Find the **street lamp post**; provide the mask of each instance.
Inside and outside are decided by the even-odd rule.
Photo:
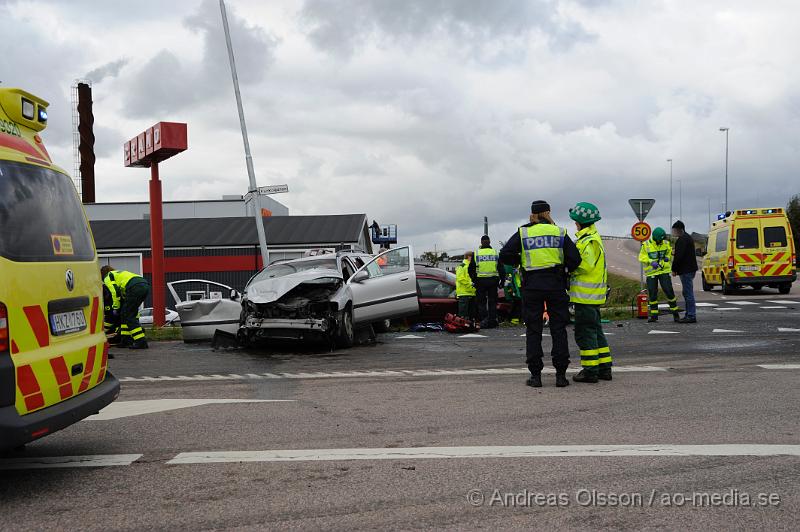
[[[683,220],[682,211],[682,180],[678,179],[679,189],[679,219]]]
[[[669,158],[667,161],[670,167],[670,199],[669,204],[670,202],[669,209],[669,224],[671,227],[673,212],[672,214],[673,200],[673,159]]]
[[[721,127],[718,129],[722,132],[725,132],[726,136],[725,153],[725,179],[724,202],[724,211],[727,212],[729,207],[728,198],[728,170],[729,136],[729,127]]]

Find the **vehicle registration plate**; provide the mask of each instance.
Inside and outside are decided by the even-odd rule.
[[[748,271],[758,271],[760,270],[760,266],[756,265],[742,265],[744,266],[739,266],[739,271],[745,272]]]
[[[72,311],[54,314],[50,315],[50,324],[52,334],[56,336],[64,335],[80,331],[86,329],[86,318],[83,310]]]

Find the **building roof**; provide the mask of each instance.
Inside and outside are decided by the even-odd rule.
[[[366,214],[345,214],[339,215],[279,216],[263,218],[267,244],[273,246],[313,245],[322,244],[357,243],[366,230]],[[258,244],[257,230],[252,217],[170,219],[164,220],[164,240],[166,248],[228,246],[249,246]],[[97,220],[90,222],[97,249],[138,249],[150,247],[150,220]]]

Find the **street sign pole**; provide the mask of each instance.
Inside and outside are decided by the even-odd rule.
[[[644,272],[643,263],[639,260],[640,266],[640,289],[644,289]],[[644,220],[642,205],[643,205],[640,201],[639,205],[640,205],[639,217],[640,221]],[[644,242],[640,242],[640,252],[642,247],[644,244]]]
[[[643,222],[655,203],[655,199],[629,199],[629,204],[633,210],[634,214],[636,215],[640,222]],[[640,263],[640,286],[643,290],[645,284],[644,281],[644,268],[642,263]],[[644,245],[643,241],[641,245]]]
[[[254,195],[254,215],[263,265],[265,268],[269,263],[269,258],[264,227],[260,200],[257,187],[247,131],[237,75],[233,50],[225,5],[223,0],[219,1],[231,72],[244,146],[247,170],[249,179],[249,192],[256,192]]]

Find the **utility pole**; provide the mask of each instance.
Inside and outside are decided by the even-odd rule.
[[[263,221],[261,203],[255,176],[244,114],[233,50],[224,0],[219,1],[225,38],[238,112],[245,153],[246,164],[249,180],[249,191],[254,202],[254,214],[262,259],[264,268],[269,265],[269,258]]]
[[[725,170],[724,193],[724,212],[727,212],[729,208],[728,197],[728,165],[729,143],[729,127],[721,127],[718,129],[722,132],[725,132],[726,139],[725,148]]]
[[[484,219],[484,235],[488,235],[488,217],[485,216]]]
[[[669,212],[669,221],[668,225],[671,226],[673,213],[672,211],[673,205],[673,160],[671,158],[666,160],[669,164],[670,170],[670,189]]]
[[[679,188],[679,216],[681,220],[683,219],[682,212],[682,180],[678,180]]]

